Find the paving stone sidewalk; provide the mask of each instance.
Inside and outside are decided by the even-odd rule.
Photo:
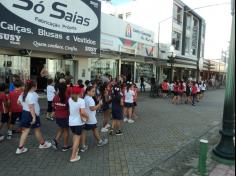
[[[229,166],[221,164],[217,164],[214,168],[210,174],[210,176],[235,176],[235,166]]]
[[[46,176],[51,175],[64,176],[68,175],[73,176],[142,176],[149,172],[155,163],[160,163],[168,158],[172,156],[192,140],[200,136],[213,127],[221,123],[224,97],[224,90],[207,91],[205,99],[194,107],[190,105],[179,105],[177,106],[170,104],[169,99],[153,99],[146,96],[140,97],[137,113],[139,117],[135,124],[125,124],[123,129],[124,135],[119,137],[115,136],[108,136],[104,133],[104,137],[109,137],[109,144],[103,148],[97,148],[91,135],[89,137],[89,151],[81,155],[81,161],[74,164],[69,163],[70,151],[65,153],[51,149],[45,150],[38,150],[37,143],[33,135],[30,135],[26,146],[30,149],[25,155],[17,156],[14,153],[19,140],[19,135],[17,135],[11,140],[0,143],[0,176],[17,176],[15,175],[27,176],[31,175],[38,176]],[[46,139],[52,139],[56,132],[56,123],[42,120],[43,125],[42,130]],[[98,115],[100,123],[103,116]],[[42,106],[45,106],[45,101]]]

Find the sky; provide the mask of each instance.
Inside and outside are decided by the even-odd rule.
[[[181,0],[185,3],[190,7],[193,8],[205,6],[214,4],[223,3],[229,3],[229,4],[212,7],[200,9],[195,11],[198,13],[205,19],[207,27],[206,28],[206,41],[205,54],[205,58],[210,59],[219,59],[221,56],[221,51],[227,49],[230,38],[231,25],[230,4],[231,0]],[[114,0],[112,1],[114,5],[119,5],[123,3],[126,3],[133,0]]]

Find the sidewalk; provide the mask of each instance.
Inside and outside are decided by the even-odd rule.
[[[213,170],[211,172],[209,176],[235,176],[235,166],[229,166],[221,164],[216,164],[218,165],[215,165]]]

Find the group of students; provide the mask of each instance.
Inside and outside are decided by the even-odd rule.
[[[190,81],[190,80],[186,82],[184,81],[175,81],[169,84],[168,80],[164,80],[161,86],[162,87],[163,97],[167,97],[170,93],[171,94],[173,95],[172,100],[172,104],[182,104],[183,102],[186,104],[192,103],[192,106],[196,106],[196,102],[199,102],[204,96],[204,94],[207,88],[206,83],[201,81],[199,82],[194,81]]]
[[[14,89],[9,94],[4,83],[0,84],[0,109],[1,117],[0,130],[6,125],[8,129],[7,134],[7,139],[11,139],[13,129],[17,119],[20,120],[21,135],[16,154],[22,154],[28,151],[25,145],[31,129],[34,130],[35,136],[39,143],[39,149],[46,149],[52,147],[59,150],[59,141],[62,136],[64,143],[62,149],[63,152],[67,151],[72,148],[72,152],[70,162],[75,162],[80,160],[79,151],[84,152],[89,149],[87,143],[86,145],[88,131],[92,131],[97,142],[97,146],[101,147],[108,144],[108,139],[103,139],[101,136],[97,126],[97,120],[96,113],[102,111],[104,115],[101,132],[109,132],[110,134],[119,136],[123,134],[121,130],[122,126],[122,122],[134,123],[134,119],[137,118],[134,110],[137,105],[137,89],[135,85],[131,83],[122,83],[112,80],[102,84],[98,81],[88,81],[85,86],[81,80],[78,81],[78,84],[74,85],[67,83],[65,79],[61,78],[58,84],[54,87],[52,79],[48,79],[47,94],[48,106],[46,119],[55,120],[58,127],[58,129],[55,136],[51,142],[45,140],[40,129],[41,127],[40,112],[39,97],[36,92],[37,88],[36,82],[29,80],[24,83],[24,88],[21,80],[14,80]],[[70,129],[73,135],[73,146],[69,145]],[[0,135],[0,141],[4,140],[5,135]],[[112,116],[112,126],[109,122]]]

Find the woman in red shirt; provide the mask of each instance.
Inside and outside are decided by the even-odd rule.
[[[53,106],[54,110],[53,114],[56,120],[57,125],[59,126],[56,136],[53,140],[52,143],[53,148],[58,149],[58,145],[61,135],[63,134],[64,141],[64,145],[62,149],[63,153],[64,152],[70,149],[70,146],[68,145],[69,137],[69,109],[67,91],[67,87],[66,83],[60,83],[58,87],[58,94],[54,97],[53,102]]]

